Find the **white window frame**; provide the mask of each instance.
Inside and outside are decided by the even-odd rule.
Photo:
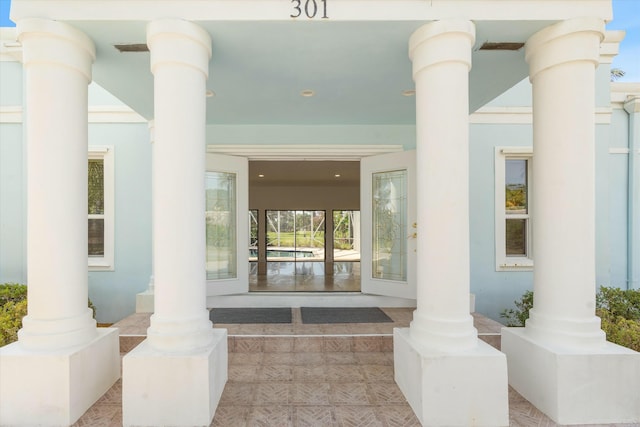
[[[495,249],[496,271],[533,271],[533,259],[532,230],[531,210],[533,189],[532,185],[533,151],[532,147],[495,147]],[[505,211],[505,182],[506,160],[527,160],[527,214],[517,216],[527,219],[527,246],[526,250],[527,256],[506,256],[506,223],[507,215]]]
[[[88,265],[89,271],[114,271],[114,199],[115,192],[114,167],[114,146],[90,146],[88,149],[88,159],[99,159],[103,160],[104,177],[104,215],[88,215],[88,219],[93,218],[104,218],[104,256],[100,257],[88,257]]]

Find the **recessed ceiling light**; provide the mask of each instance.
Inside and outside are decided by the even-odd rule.
[[[308,89],[300,92],[300,95],[304,97],[311,97],[315,95],[315,92],[312,90]]]
[[[402,95],[408,97],[410,97],[415,95],[415,90],[404,90],[403,92],[402,90]]]
[[[213,97],[215,96],[215,92],[214,91],[209,89],[209,90],[206,91],[206,97],[208,98]]]
[[[262,174],[259,174],[258,177],[260,178],[262,178],[266,175]]]
[[[334,177],[338,178],[342,176],[340,174],[336,174],[335,173]]]

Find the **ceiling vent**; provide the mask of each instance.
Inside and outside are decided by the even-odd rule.
[[[479,50],[499,50],[516,51],[522,48],[525,43],[521,42],[485,42],[480,48]]]
[[[122,52],[149,52],[148,46],[144,43],[138,43],[136,44],[118,44],[113,46],[119,51]]]

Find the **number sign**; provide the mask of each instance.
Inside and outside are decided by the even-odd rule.
[[[327,0],[290,0],[293,5],[293,13],[289,16],[294,19],[300,17],[305,16],[309,19],[313,19],[319,17],[322,19],[328,19],[327,10]],[[322,15],[318,16],[321,11]]]

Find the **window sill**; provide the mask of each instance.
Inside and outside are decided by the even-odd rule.
[[[88,269],[91,273],[91,271],[114,271],[114,266],[109,263],[92,262],[88,264]]]
[[[520,261],[514,261],[506,263],[500,263],[496,265],[496,271],[533,271],[534,264],[532,260],[528,259],[524,259]]]

